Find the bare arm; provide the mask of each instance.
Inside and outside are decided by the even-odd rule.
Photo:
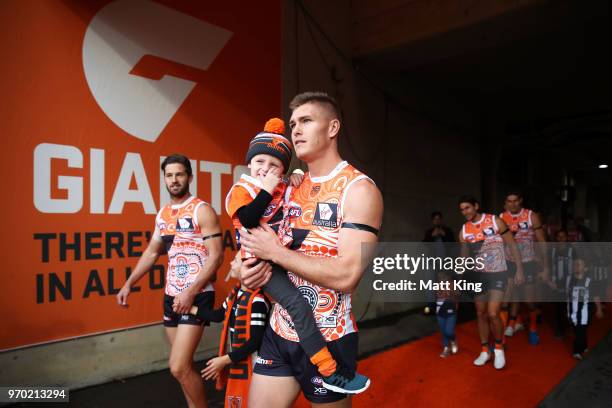
[[[538,215],[532,212],[532,224],[535,231],[536,242],[538,243],[537,248],[539,255],[541,261],[542,269],[541,279],[546,282],[550,282],[550,269],[546,243],[546,235],[542,227],[541,221]]]
[[[261,259],[269,260],[277,264],[308,281],[321,286],[346,292],[351,292],[358,284],[364,272],[361,256],[361,243],[377,243],[377,236],[371,232],[355,229],[341,228],[338,241],[338,254],[337,258],[327,257],[311,257],[289,249],[281,245],[277,237],[267,225],[262,225],[260,229],[251,231],[251,235],[242,236],[242,245]],[[344,222],[363,224],[379,229],[382,221],[383,207],[382,197],[377,187],[368,180],[360,180],[353,185],[347,193],[344,206]]]
[[[501,218],[495,217],[495,221],[497,224],[501,235],[503,239],[505,244],[509,249],[512,255],[516,265],[515,284],[519,285],[524,282],[524,274],[521,257],[518,248],[514,239],[507,225]]]
[[[135,284],[152,268],[164,249],[164,244],[159,235],[159,230],[156,228],[148,246],[139,259],[135,268],[119,292],[116,297],[119,305],[124,307],[128,307],[127,300],[131,287]]]
[[[220,236],[209,238],[205,238],[221,233],[218,217],[214,211],[210,206],[205,204],[200,206],[197,213],[199,226],[205,239],[203,243],[208,252],[208,257],[201,270],[192,284],[180,294],[175,297],[173,308],[176,313],[184,314],[188,314],[194,298],[200,291],[211,279],[213,275],[223,262],[222,240]]]

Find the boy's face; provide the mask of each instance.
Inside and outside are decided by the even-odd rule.
[[[583,276],[586,271],[586,265],[584,260],[580,259],[576,259],[573,263],[573,271],[574,275]]]
[[[250,163],[248,165],[250,172],[251,177],[257,178],[258,177],[263,177],[270,171],[275,172],[279,177],[283,175],[285,170],[281,160],[273,156],[265,154],[258,154],[252,158]]]

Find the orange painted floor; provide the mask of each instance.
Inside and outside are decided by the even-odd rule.
[[[507,341],[506,357],[508,365],[502,370],[495,370],[490,362],[483,367],[475,367],[472,362],[478,355],[480,348],[475,321],[457,326],[456,334],[460,349],[457,355],[443,359],[438,356],[441,350],[439,334],[432,335],[367,358],[359,362],[359,371],[373,379],[369,390],[353,398],[353,407],[437,407],[464,406],[472,408],[481,407],[535,407],[578,363],[571,355],[572,335],[563,340],[555,339],[551,328],[545,324],[540,326],[541,343],[537,346],[529,345],[526,332],[521,331]],[[589,329],[589,349],[606,335],[612,327],[612,309],[608,308],[608,315],[602,320],[595,319]],[[310,406],[301,395],[294,406],[299,407]]]

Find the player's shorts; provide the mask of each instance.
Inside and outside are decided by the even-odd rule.
[[[334,392],[323,387],[322,378],[316,366],[312,364],[298,342],[290,341],[278,336],[269,325],[266,330],[253,373],[267,376],[284,377],[293,377],[297,380],[306,399],[313,403],[330,403],[344,399],[348,395]],[[327,346],[338,363],[356,371],[358,346],[358,333],[354,332],[335,340],[327,342]]]
[[[484,272],[472,271],[467,274],[466,278],[469,282],[480,283],[480,292],[474,291],[472,294],[476,296],[482,295],[492,290],[496,290],[504,292],[507,286],[507,272]]]
[[[526,284],[534,284],[536,276],[538,267],[538,265],[536,261],[523,262],[524,277]],[[507,261],[508,271],[508,279],[513,279],[516,273],[516,263],[511,261]]]
[[[163,318],[165,327],[176,327],[180,324],[197,325],[203,325],[208,326],[210,322],[202,320],[195,316],[190,314],[178,314],[173,311],[173,307],[174,297],[166,294],[164,296],[164,309]],[[215,291],[207,291],[198,294],[195,296],[193,305],[197,306],[198,308],[213,309],[214,307]]]

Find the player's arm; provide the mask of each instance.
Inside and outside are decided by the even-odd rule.
[[[154,232],[147,247],[139,259],[135,268],[124,284],[119,292],[116,296],[117,301],[120,306],[128,307],[127,300],[132,286],[138,282],[154,265],[157,260],[164,250],[164,244],[157,226]]]
[[[541,277],[543,281],[550,282],[550,270],[548,254],[546,243],[546,236],[539,216],[532,212],[532,225],[534,229],[535,233],[536,242],[538,243],[537,248],[541,262],[542,268],[542,273]]]
[[[505,245],[507,246],[515,261],[516,267],[515,282],[518,286],[524,282],[524,274],[521,256],[513,236],[505,222],[500,218],[494,216],[494,221],[497,224],[500,235],[501,235]]]
[[[177,313],[182,314],[188,314],[194,298],[200,291],[211,279],[213,275],[223,262],[222,235],[217,215],[209,205],[205,204],[199,207],[197,212],[198,224],[201,230],[204,239],[203,243],[206,248],[208,253],[208,257],[201,270],[192,284],[185,290],[175,297],[173,310]]]
[[[307,256],[282,246],[273,231],[266,225],[262,225],[260,229],[251,231],[252,235],[242,236],[242,245],[261,259],[269,260],[277,264],[308,281],[321,286],[346,292],[350,292],[356,287],[364,272],[361,254],[361,243],[377,243],[377,231],[382,222],[383,208],[383,201],[379,190],[374,184],[367,180],[362,180],[357,182],[348,190],[344,205],[344,225],[351,224],[353,228],[341,228],[339,233],[337,258]]]

